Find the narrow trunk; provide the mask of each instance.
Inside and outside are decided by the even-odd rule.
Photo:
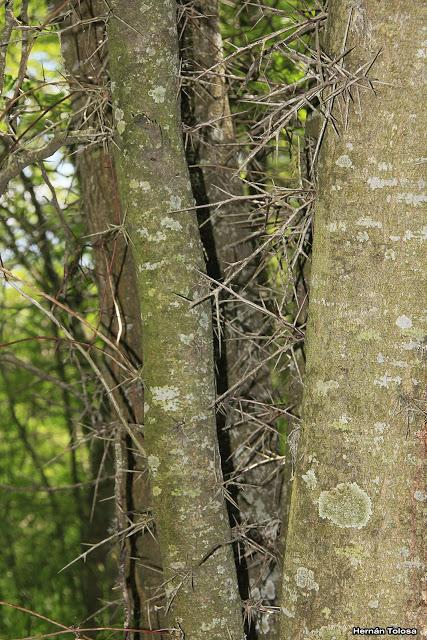
[[[303,435],[293,494],[285,561],[282,607],[282,640],[329,639],[351,639],[353,627],[418,627],[418,635],[426,634],[426,602],[423,587],[425,564],[426,439],[423,370],[423,293],[427,289],[424,268],[426,254],[422,246],[424,215],[422,211],[424,181],[421,160],[423,153],[423,62],[422,3],[394,0],[390,2],[331,0],[325,50],[334,58],[342,53],[341,46],[350,51],[343,64],[354,71],[380,53],[369,75],[378,79],[375,96],[367,86],[352,90],[356,108],[350,108],[348,126],[341,124],[339,138],[330,126],[324,142],[319,165],[319,192],[315,221],[307,354],[307,368],[303,410]],[[334,112],[338,122],[342,122],[345,105],[337,99]]]
[[[123,220],[113,159],[108,150],[99,145],[93,145],[78,152],[76,157],[83,205],[87,218],[87,226],[94,252],[96,276],[99,294],[101,331],[114,342],[120,332],[119,348],[136,369],[141,367],[141,322],[134,261],[131,249],[121,228]],[[121,590],[125,606],[125,622],[128,627],[159,628],[164,626],[161,610],[163,588],[159,547],[151,531],[140,529],[143,519],[149,517],[150,504],[146,461],[134,451],[127,435],[118,428],[115,432],[116,494],[117,530],[122,531],[134,524],[135,532],[122,536],[118,555]],[[74,3],[67,26],[74,26],[64,31],[62,38],[62,49],[71,89],[75,91],[72,101],[75,125],[85,116],[94,127],[111,123],[111,116],[105,100],[107,89],[105,7],[101,0]],[[132,384],[124,384],[123,373],[107,355],[104,365],[104,373],[124,416],[132,424],[143,424],[143,392],[139,380]],[[91,532],[97,541],[108,537],[107,520],[100,517],[101,505],[97,505]],[[104,443],[95,438],[92,450],[94,472],[98,472],[96,465],[105,462]],[[116,420],[108,406],[102,419],[111,424]],[[105,548],[101,547],[100,552],[105,554]],[[97,425],[103,429],[106,423]]]
[[[141,324],[135,267],[130,248],[122,233],[104,233],[110,225],[121,225],[122,215],[118,197],[115,170],[111,155],[100,148],[91,147],[79,156],[78,166],[85,209],[88,216],[88,227],[94,239],[93,243],[100,304],[101,332],[115,340],[119,330],[119,316],[121,331],[120,348],[135,368],[141,367]],[[134,525],[135,531],[130,535],[122,536],[119,555],[119,572],[126,613],[126,625],[137,628],[164,628],[162,612],[158,607],[163,604],[163,581],[159,546],[152,531],[140,529],[145,518],[149,525],[151,505],[147,462],[137,451],[127,435],[118,427],[115,433],[116,497],[117,531],[123,531]],[[139,381],[124,383],[122,371],[107,356],[104,371],[111,389],[115,389],[115,398],[128,422],[133,425],[143,425],[143,391]],[[111,408],[107,421],[114,422]],[[137,436],[142,444],[142,439],[136,431]]]
[[[224,471],[232,482],[229,489],[239,509],[230,507],[232,520],[244,525],[245,535],[266,551],[261,554],[243,540],[238,571],[241,592],[244,598],[254,597],[264,608],[274,604],[279,582],[276,539],[277,529],[270,523],[278,518],[280,491],[280,475],[266,481],[271,474],[269,465],[255,466],[267,452],[275,449],[275,436],[273,430],[260,432],[260,423],[256,415],[265,411],[261,404],[270,400],[268,366],[261,368],[246,381],[246,373],[259,364],[260,352],[257,348],[257,337],[268,334],[271,328],[262,313],[224,293],[219,298],[223,320],[220,343],[216,350],[217,389],[219,396],[234,388],[227,400],[219,409],[217,417],[225,466]],[[251,224],[248,204],[238,199],[245,195],[240,177],[232,177],[238,169],[236,138],[228,96],[228,86],[226,81],[217,0],[208,0],[203,2],[182,2],[185,12],[182,23],[186,26],[181,44],[184,75],[188,78],[183,96],[183,117],[188,129],[186,149],[192,185],[197,204],[200,229],[207,260],[208,275],[216,281],[223,281],[256,250],[256,227]],[[258,303],[262,275],[256,275],[257,261],[252,259],[233,281],[233,288],[251,302]],[[259,637],[273,638],[275,617],[267,611],[261,612],[256,608],[251,611],[255,619]],[[237,199],[217,207],[217,202],[226,201],[235,195]],[[238,482],[242,488],[235,490]]]
[[[191,640],[206,638],[221,640],[228,637],[240,640],[243,636],[240,601],[231,545],[231,534],[225,509],[213,405],[215,397],[211,316],[208,302],[192,306],[192,302],[207,293],[203,258],[189,177],[182,141],[182,127],[179,112],[179,73],[175,2],[168,0],[160,5],[152,0],[140,4],[114,0],[109,25],[109,44],[117,150],[115,154],[120,195],[130,237],[134,246],[143,325],[144,380],[146,391],[144,442],[152,478],[153,507],[159,534],[168,598],[168,622]]]

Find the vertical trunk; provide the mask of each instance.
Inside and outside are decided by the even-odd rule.
[[[119,348],[136,369],[142,364],[141,344],[141,322],[135,268],[130,246],[120,228],[123,221],[114,164],[111,154],[99,145],[93,145],[77,153],[77,166],[84,210],[87,216],[87,225],[93,246],[99,295],[101,331],[113,341],[121,334]],[[68,28],[62,37],[62,49],[71,89],[77,92],[73,97],[74,120],[76,125],[84,117],[89,118],[89,124],[97,126],[103,121],[107,126],[111,119],[102,97],[107,82],[106,57],[105,6],[101,0],[75,3],[68,21]],[[156,605],[161,604],[162,586],[161,561],[158,545],[153,535],[137,526],[135,532],[122,538],[119,554],[121,589],[125,605],[126,626],[149,628],[164,627],[162,615]],[[119,531],[142,522],[149,512],[150,506],[146,461],[136,454],[128,437],[118,429],[115,434],[117,527]],[[103,368],[110,388],[115,390],[115,398],[128,422],[134,424],[143,424],[143,392],[139,382],[129,385],[124,384],[122,372],[108,356]],[[107,537],[105,518],[101,519],[98,505],[91,533],[98,539]],[[92,452],[94,471],[103,458],[103,444],[95,440]],[[103,419],[112,422],[114,418],[107,408]]]
[[[193,190],[196,200],[202,239],[207,259],[207,274],[216,281],[224,281],[233,270],[250,257],[256,248],[254,237],[255,228],[251,225],[248,206],[237,199],[217,207],[215,203],[245,194],[239,177],[232,178],[238,167],[236,140],[226,81],[217,0],[207,0],[203,2],[184,2],[186,26],[181,44],[184,72],[189,78],[183,96],[183,116],[190,133],[187,138],[186,150]],[[222,339],[216,350],[217,389],[219,396],[234,388],[225,404],[219,408],[217,419],[220,431],[223,459],[229,460],[224,469],[228,477],[245,487],[236,492],[234,483],[229,486],[239,510],[231,508],[232,518],[245,525],[247,537],[266,549],[266,553],[259,553],[245,543],[238,570],[241,593],[245,597],[255,596],[265,606],[274,605],[279,579],[279,573],[274,555],[277,551],[273,529],[266,524],[277,518],[280,487],[278,475],[266,483],[272,469],[267,465],[255,466],[269,450],[274,450],[272,431],[260,433],[256,412],[264,413],[250,401],[269,402],[269,371],[267,365],[239,385],[249,370],[259,364],[260,356],[256,346],[257,336],[268,334],[271,328],[261,313],[225,294],[220,296],[221,311],[223,316]],[[253,259],[233,281],[233,287],[247,299],[258,303],[261,276],[255,274],[258,264]],[[273,638],[275,618],[267,612],[262,613],[254,612],[259,637]]]
[[[135,368],[141,367],[141,324],[135,267],[130,246],[120,232],[113,236],[104,234],[109,225],[119,225],[123,217],[118,199],[115,169],[111,155],[100,148],[90,147],[79,156],[78,167],[84,204],[88,217],[88,227],[94,238],[93,244],[100,303],[101,331],[114,340],[119,331],[118,320],[119,315],[122,331],[119,347]],[[135,532],[121,539],[119,556],[121,585],[125,604],[127,627],[164,628],[162,612],[157,607],[162,604],[162,579],[160,549],[151,531],[142,531],[137,525],[150,516],[151,505],[147,464],[128,437],[119,427],[115,435],[116,499],[117,527],[121,532],[133,524],[136,528]],[[133,425],[143,425],[143,393],[139,380],[129,384],[124,383],[122,371],[107,357],[104,370],[111,389],[116,389],[115,398],[128,422]],[[111,413],[106,419],[115,420]]]
[[[376,97],[367,87],[359,89],[360,109],[350,110],[348,126],[341,125],[340,138],[329,128],[324,142],[319,167],[319,194],[315,222],[307,346],[307,367],[303,414],[303,436],[293,494],[285,563],[282,608],[282,640],[314,638],[344,640],[352,637],[352,626],[371,627],[418,627],[418,634],[427,633],[423,589],[425,561],[426,442],[422,356],[423,348],[423,293],[426,289],[422,243],[424,215],[422,211],[422,116],[423,64],[422,3],[332,0],[325,45],[332,58],[340,54],[348,23],[345,66],[354,70],[381,52],[370,74],[379,80]]]
[[[154,513],[158,527],[168,598],[168,620],[190,640],[208,637],[219,640],[228,636],[240,640],[243,636],[241,609],[231,545],[231,535],[222,493],[223,488],[215,426],[212,330],[209,303],[192,306],[192,300],[206,294],[203,258],[188,171],[183,148],[179,105],[178,50],[176,28],[176,2],[168,0],[160,5],[152,0],[140,4],[114,0],[109,26],[109,45],[117,147],[116,158],[120,195],[135,253],[143,326],[144,380],[146,391],[144,442],[152,477]]]

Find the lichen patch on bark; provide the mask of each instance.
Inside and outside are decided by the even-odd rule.
[[[318,500],[320,517],[329,520],[334,524],[340,527],[347,528],[362,528],[366,526],[372,514],[372,503],[368,494],[354,483],[340,483],[333,489],[329,491],[322,491]]]

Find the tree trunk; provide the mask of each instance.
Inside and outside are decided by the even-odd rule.
[[[165,572],[169,622],[189,640],[230,637],[240,640],[243,636],[240,601],[231,545],[231,534],[225,509],[213,404],[215,399],[211,315],[208,301],[192,307],[192,302],[207,293],[203,259],[188,170],[184,154],[179,106],[178,48],[176,28],[176,2],[168,0],[160,5],[152,0],[142,3],[114,0],[109,26],[109,47],[117,147],[116,158],[120,196],[130,236],[134,246],[143,325],[144,380],[146,391],[144,442],[152,477],[154,508]]]
[[[222,319],[215,352],[218,395],[233,389],[218,409],[217,419],[225,474],[230,483],[229,490],[238,508],[230,507],[232,522],[244,527],[245,537],[241,537],[238,573],[241,593],[250,606],[252,596],[252,614],[259,637],[273,638],[276,616],[268,612],[267,606],[275,605],[280,580],[278,567],[277,528],[280,493],[280,474],[271,476],[271,465],[258,465],[276,446],[276,436],[272,428],[259,429],[266,412],[263,402],[270,404],[270,374],[268,364],[260,368],[248,380],[246,374],[257,366],[263,356],[257,340],[271,332],[271,319],[223,291],[219,297]],[[207,260],[207,274],[216,281],[221,283],[246,260],[248,265],[233,280],[233,288],[248,300],[258,304],[263,274],[256,273],[260,262],[251,257],[257,247],[256,234],[259,229],[251,223],[248,204],[241,199],[244,194],[242,182],[238,176],[233,178],[239,167],[234,126],[228,96],[217,0],[205,0],[201,2],[182,2],[185,12],[183,20],[185,27],[181,45],[184,75],[188,80],[183,95],[183,118],[187,126],[186,151],[193,190],[196,200],[201,235]],[[215,203],[229,200],[233,195],[237,198],[219,206]]]
[[[141,322],[135,268],[131,247],[120,228],[123,220],[113,159],[108,150],[100,145],[92,145],[76,153],[77,166],[84,209],[87,217],[87,226],[94,252],[96,276],[99,294],[101,331],[114,342],[120,332],[119,348],[135,369],[141,367]],[[122,531],[134,525],[136,530],[120,537],[119,568],[121,587],[125,608],[125,625],[138,628],[160,628],[165,626],[160,608],[163,593],[160,551],[152,532],[140,528],[141,520],[149,515],[151,505],[148,486],[147,463],[134,448],[128,437],[119,427],[115,430],[116,498],[117,530]],[[71,89],[75,91],[72,102],[76,125],[84,116],[92,126],[111,125],[111,115],[103,97],[107,90],[105,7],[102,0],[75,3],[67,24],[74,27],[65,30],[62,39],[62,50]],[[143,393],[140,381],[125,385],[122,371],[108,355],[104,363],[104,373],[122,413],[131,424],[143,424]],[[96,509],[91,532],[97,541],[107,537],[107,521],[100,517],[100,506]],[[104,456],[105,443],[95,438],[92,449],[93,466],[96,474]],[[99,428],[115,422],[112,406],[106,410]],[[105,555],[105,547],[100,547],[100,556]],[[87,560],[94,561],[91,554]]]
[[[307,345],[307,368],[303,407],[303,434],[294,487],[285,560],[282,607],[282,640],[323,639],[350,640],[353,627],[418,627],[418,635],[426,634],[426,602],[422,579],[425,564],[426,441],[423,375],[423,293],[426,289],[422,243],[423,228],[422,123],[423,101],[421,97],[423,66],[422,3],[331,0],[325,48],[332,57],[340,56],[347,28],[345,67],[354,71],[380,53],[369,75],[378,79],[375,96],[367,85],[352,91],[356,106],[349,113],[348,126],[341,122],[339,138],[330,126],[322,147],[318,179],[319,192],[315,221]],[[334,109],[338,123],[344,110]]]

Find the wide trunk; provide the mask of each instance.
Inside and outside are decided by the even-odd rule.
[[[319,168],[307,341],[307,369],[303,411],[303,435],[293,493],[283,587],[281,636],[283,640],[322,639],[351,639],[353,627],[418,627],[418,635],[426,634],[425,564],[426,442],[423,371],[425,278],[425,229],[422,157],[423,153],[424,37],[422,30],[422,3],[399,0],[388,2],[331,0],[325,48],[333,58],[349,50],[343,65],[353,71],[379,54],[369,75],[375,82],[376,96],[367,85],[352,90],[354,101],[345,127],[345,103],[337,100],[333,111],[339,125],[339,138],[330,126],[322,148]]]

